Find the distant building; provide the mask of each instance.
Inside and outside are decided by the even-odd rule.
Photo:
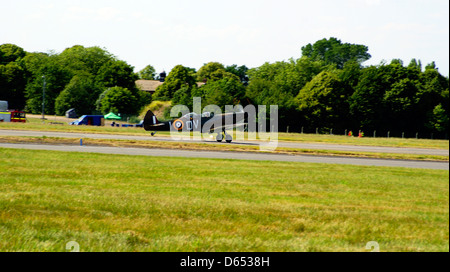
[[[143,91],[150,92],[148,93],[153,94],[156,90],[156,88],[165,83],[158,80],[144,80],[140,79],[142,80],[138,80],[135,82],[137,87],[141,89]],[[199,87],[205,84],[206,83],[200,82],[198,82],[197,85]]]
[[[136,86],[142,90],[148,92],[152,94],[156,91],[156,88],[164,83],[158,80],[137,80],[136,82]]]
[[[163,72],[159,74],[159,80],[162,82],[164,82],[166,77],[167,76],[165,71],[163,71]]]

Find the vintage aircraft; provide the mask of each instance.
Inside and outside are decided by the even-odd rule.
[[[210,112],[205,112],[202,114],[192,113],[186,114],[182,117],[165,122],[159,122],[153,112],[148,110],[143,121],[143,126],[146,131],[152,131],[151,135],[154,136],[157,131],[198,131],[202,133],[217,133],[216,140],[221,143],[225,139],[226,143],[231,143],[233,139],[231,135],[226,132],[227,129],[232,129],[236,127],[243,127],[248,122],[244,112],[245,111],[213,115],[215,114]]]

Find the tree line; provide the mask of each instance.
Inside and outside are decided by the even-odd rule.
[[[217,62],[207,63],[198,70],[180,65],[173,68],[168,74],[164,82],[151,97],[137,88],[134,81],[138,79],[158,79],[154,68],[150,65],[136,74],[133,67],[115,57],[102,48],[77,46],[67,49],[60,54],[26,53],[18,46],[7,44],[0,46],[0,100],[7,100],[17,108],[24,107],[28,112],[41,113],[43,74],[47,82],[46,113],[62,115],[69,108],[75,108],[80,112],[113,112],[125,114],[137,114],[142,107],[154,100],[172,101],[172,105],[182,104],[192,108],[193,97],[201,97],[203,106],[213,104],[222,107],[226,105],[278,105],[280,130],[290,127],[290,131],[314,131],[318,128],[323,131],[362,130],[368,132],[377,131],[379,136],[388,131],[422,135],[434,133],[435,137],[448,137],[449,78],[440,74],[434,62],[423,66],[420,60],[413,59],[406,65],[399,59],[364,67],[364,62],[371,58],[367,46],[342,42],[336,38],[328,38],[301,47],[301,57],[270,63],[250,69],[244,65],[225,66]]]
[[[165,84],[158,87],[153,99],[160,100],[171,100],[173,105],[182,104],[192,107],[192,97],[201,97],[204,105],[212,104],[222,106],[240,104],[244,106],[248,104],[261,105],[278,105],[280,131],[289,127],[290,131],[306,131],[313,132],[319,130],[323,133],[333,130],[342,134],[346,131],[364,131],[384,136],[386,132],[399,136],[402,132],[408,133],[410,137],[420,135],[429,137],[432,132],[435,137],[448,138],[449,78],[440,74],[434,62],[422,67],[420,60],[412,59],[407,66],[400,59],[395,59],[388,63],[383,62],[378,65],[363,66],[364,62],[371,58],[367,46],[355,44],[343,43],[335,38],[320,40],[302,47],[302,54],[301,58],[264,64],[259,67],[248,69],[245,65],[241,66],[234,65],[226,67],[220,63],[214,62],[207,63],[196,72],[190,68],[180,65],[175,67],[168,76]],[[206,84],[200,86],[195,82],[202,82]]]
[[[139,76],[134,72],[134,68],[124,61],[120,60],[102,48],[96,47],[85,48],[79,45],[68,48],[59,54],[53,53],[34,53],[25,52],[21,47],[11,44],[2,44],[0,48],[0,100],[8,100],[10,108],[24,109],[28,112],[37,114],[42,112],[43,94],[45,90],[45,114],[64,115],[68,109],[75,108],[81,114],[114,112],[129,115],[137,114],[142,107],[151,102],[151,95],[140,90],[134,85]]]

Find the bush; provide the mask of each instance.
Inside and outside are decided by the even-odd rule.
[[[153,102],[147,105],[141,110],[141,115],[140,113],[139,118],[143,119],[148,110],[151,110],[157,117],[157,118],[161,120],[165,120],[164,113],[166,109],[170,109],[170,108],[172,104],[170,101],[153,101]]]
[[[116,114],[120,113],[123,114],[132,115],[136,114],[140,107],[135,106],[138,104],[138,99],[134,96],[132,92],[126,88],[118,87],[112,87],[114,88],[109,88],[106,92],[102,94],[99,103],[98,102],[99,109],[104,115],[110,112],[114,112]]]

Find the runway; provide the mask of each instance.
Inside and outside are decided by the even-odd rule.
[[[170,150],[166,149],[125,148],[117,147],[87,146],[65,145],[50,145],[28,144],[18,144],[0,143],[0,148],[26,149],[37,150],[45,150],[75,152],[84,152],[108,154],[133,155],[149,156],[172,157],[200,158],[221,159],[251,160],[264,161],[273,161],[296,162],[310,163],[339,164],[369,166],[400,167],[430,169],[449,170],[449,162],[443,162],[418,161],[400,160],[375,159],[359,158],[340,157],[320,156],[298,155],[273,154],[265,153],[255,153],[211,151]]]
[[[432,155],[449,156],[449,150],[439,149],[411,148],[388,147],[374,146],[343,145],[333,144],[309,143],[287,142],[278,142],[278,147],[297,148],[301,149],[320,150],[350,151],[357,152],[367,152],[384,153],[403,154]],[[44,136],[49,137],[72,138],[112,139],[123,140],[133,140],[156,141],[175,141],[169,137],[157,136],[158,137],[146,136],[114,135],[110,134],[79,133],[57,132],[35,131],[5,130],[0,130],[0,136],[17,136],[40,137]],[[237,141],[230,143],[233,145],[259,145],[260,141]],[[189,140],[189,142],[211,144],[218,144],[215,140]],[[226,142],[222,144],[229,145]]]

